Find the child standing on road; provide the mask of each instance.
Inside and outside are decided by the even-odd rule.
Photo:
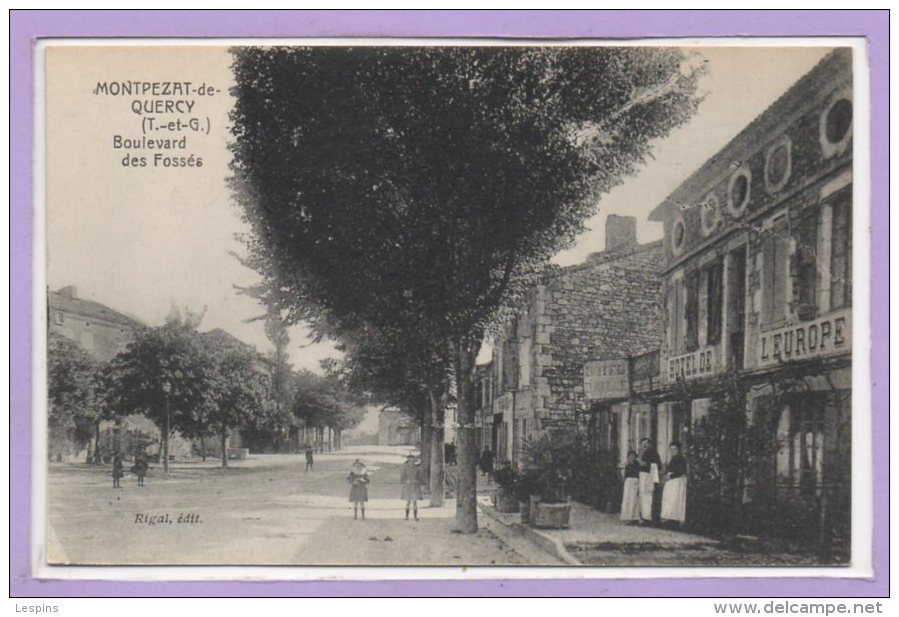
[[[305,459],[306,463],[305,467],[305,471],[313,470],[314,464],[314,457],[313,450],[311,446],[307,446],[305,450]]]
[[[414,513],[414,520],[418,521],[417,506],[417,501],[423,499],[421,487],[422,482],[421,471],[421,463],[416,459],[414,455],[410,454],[407,457],[402,469],[400,481],[402,485],[401,494],[401,498],[406,502],[405,509],[405,519],[409,520],[410,504]]]
[[[118,452],[116,452],[113,457],[113,466],[112,470],[113,484],[113,488],[120,488],[120,479],[124,476],[123,467],[123,460],[122,455]]]
[[[148,471],[148,463],[146,457],[141,453],[136,456],[135,462],[132,471],[137,475],[139,488],[144,486],[144,479]]]
[[[358,519],[358,510],[361,508],[362,519],[365,520],[365,503],[368,499],[367,486],[370,480],[365,466],[360,459],[356,459],[353,464],[350,473],[347,477],[347,481],[350,485],[350,490],[349,501],[353,503],[354,515],[354,519]]]

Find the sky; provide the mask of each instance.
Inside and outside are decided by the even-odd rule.
[[[68,285],[76,286],[81,297],[98,301],[151,325],[161,324],[173,306],[206,312],[200,330],[222,328],[264,352],[270,349],[261,322],[247,322],[263,313],[257,302],[238,293],[236,287],[253,284],[258,278],[231,254],[243,252],[236,235],[247,231],[227,185],[229,153],[230,57],[225,47],[48,47],[46,59],[46,126],[47,284],[52,291]],[[599,213],[587,222],[588,229],[570,249],[559,252],[554,261],[562,266],[580,262],[590,253],[603,250],[605,217],[612,213],[637,217],[639,242],[660,239],[662,225],[645,220],[652,209],[822,58],[829,50],[818,47],[746,47],[695,47],[707,61],[708,72],[699,83],[705,98],[691,122],[654,144],[652,160],[599,201]],[[175,155],[202,157],[202,167],[167,167],[155,164],[152,150],[136,153],[147,157],[146,167],[134,166],[126,148],[116,147],[116,138],[142,140],[149,117],[171,120],[180,116],[200,118],[197,132],[188,129],[188,147]],[[96,90],[97,84],[126,81],[190,82],[191,96],[114,95]],[[336,355],[332,343],[312,344],[301,325],[291,329],[290,360],[295,367],[319,371],[319,360]],[[165,109],[146,112],[142,106],[159,98],[196,100],[189,114],[166,113]],[[212,95],[197,96],[196,89],[205,84],[218,90]],[[174,134],[170,130],[147,131],[155,139]],[[372,431],[371,417],[364,428]]]

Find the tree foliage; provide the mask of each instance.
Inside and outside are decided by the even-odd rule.
[[[270,386],[266,372],[258,365],[259,359],[254,349],[234,339],[220,337],[204,336],[203,342],[210,369],[203,409],[207,425],[218,434],[221,440],[222,465],[227,466],[226,440],[231,431],[247,425],[263,414],[267,404],[267,396]]]
[[[696,76],[677,49],[628,47],[459,47],[239,48],[234,50],[233,189],[249,227],[247,264],[263,274],[270,304],[295,321],[305,320],[319,336],[349,337],[372,331],[402,332],[413,341],[430,340],[430,348],[446,347],[455,379],[460,423],[460,529],[476,531],[474,438],[472,434],[475,357],[485,332],[541,275],[552,256],[574,239],[597,206],[597,198],[631,174],[650,153],[651,143],[688,119],[696,108]]]
[[[95,425],[101,419],[100,408],[97,394],[100,366],[86,351],[69,339],[52,331],[48,336],[48,423],[51,435],[62,438],[73,437],[76,444],[83,444],[87,442]]]

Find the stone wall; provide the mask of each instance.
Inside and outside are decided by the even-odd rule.
[[[550,282],[536,289],[516,325],[519,367],[526,363],[526,370],[520,370],[519,389],[516,404],[516,417],[528,420],[531,427],[538,429],[569,422],[590,407],[584,396],[583,368],[586,361],[634,356],[659,347],[661,332],[661,315],[659,279],[663,256],[660,241],[612,253],[595,254],[587,263],[567,268]]]

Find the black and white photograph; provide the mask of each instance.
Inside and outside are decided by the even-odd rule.
[[[38,307],[45,373],[35,419],[44,482],[41,559],[46,566],[335,566],[767,568],[853,566],[853,480],[853,401],[853,234],[853,123],[869,111],[854,109],[854,71],[861,48],[833,40],[768,39],[762,44],[733,40],[284,40],[181,42],[49,41],[42,49],[42,108],[45,306]]]

